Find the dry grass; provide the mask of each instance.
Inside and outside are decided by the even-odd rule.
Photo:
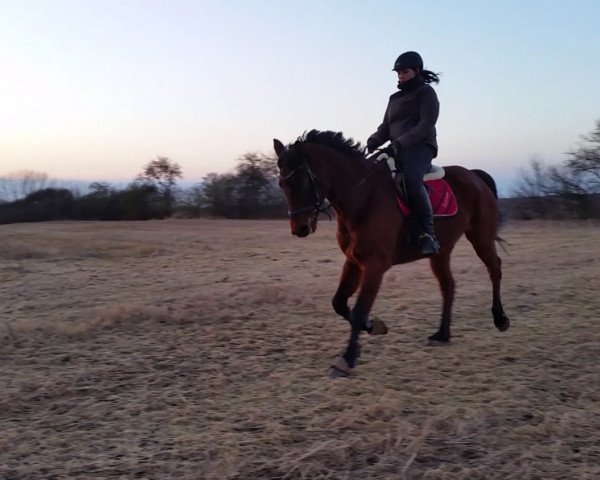
[[[334,224],[322,223],[316,235],[304,240],[291,238],[286,222],[167,221],[136,223],[52,223],[0,227],[0,477],[4,479],[381,479],[600,479],[600,323],[600,230],[597,224],[527,223],[509,225],[502,234],[512,245],[504,260],[503,300],[513,327],[503,335],[494,329],[490,312],[491,290],[486,271],[465,241],[460,243],[452,260],[457,284],[453,346],[443,348],[424,347],[426,337],[436,329],[441,299],[426,262],[397,267],[388,273],[374,311],[390,325],[390,335],[363,339],[363,357],[352,379],[330,380],[324,375],[330,358],[343,348],[349,327],[332,312],[329,303],[337,283],[343,259],[334,241]]]

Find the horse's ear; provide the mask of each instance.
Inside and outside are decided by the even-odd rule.
[[[278,156],[282,153],[285,148],[281,141],[277,140],[279,139],[274,139],[273,142],[275,151]]]

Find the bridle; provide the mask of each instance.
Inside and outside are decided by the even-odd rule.
[[[329,210],[333,205],[326,199],[324,194],[319,196],[319,190],[324,191],[325,187],[310,168],[303,158],[302,164],[293,169],[290,173],[281,179],[282,183],[287,181],[296,174],[304,170],[308,176],[313,201],[312,205],[307,206],[292,210],[288,210],[288,217],[293,218],[297,216],[308,212],[312,212],[312,218],[316,218],[321,213],[326,213],[331,221],[331,217]]]
[[[319,181],[317,177],[306,162],[302,157],[302,163],[295,168],[288,174],[279,180],[284,183],[300,171],[305,170],[308,177],[312,195],[314,199],[313,204],[293,210],[288,210],[288,217],[293,218],[296,216],[312,211],[311,220],[317,218],[320,213],[325,213],[331,221],[332,217],[329,211],[333,206],[334,202],[326,199],[324,194],[320,197],[318,190],[325,191],[325,186]],[[375,172],[377,168],[372,168],[370,172],[355,186],[360,189],[365,183]],[[386,149],[379,149],[369,158],[373,158]],[[376,160],[375,166],[381,162]]]

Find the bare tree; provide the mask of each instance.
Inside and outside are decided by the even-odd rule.
[[[156,187],[163,200],[164,214],[167,216],[172,214],[174,199],[174,189],[176,184],[176,180],[182,178],[182,173],[181,168],[177,163],[173,162],[167,157],[157,157],[157,159],[151,161],[144,167],[144,171],[139,175],[136,180],[150,183]]]
[[[519,178],[513,191],[513,196],[518,198],[512,209],[512,217],[525,219],[536,218],[588,218],[596,216],[594,200],[590,194],[581,175],[571,169],[568,164],[546,165],[540,158],[531,158],[527,169],[521,169]]]
[[[13,172],[0,177],[0,199],[7,201],[14,201],[23,198],[36,191],[52,186],[53,182],[49,180],[48,174],[43,172],[38,172],[30,170],[22,170]]]
[[[529,162],[527,167],[519,169],[519,176],[513,189],[513,195],[519,197],[541,197],[551,194],[552,190],[551,183],[549,177],[549,168],[540,157],[536,157],[529,158]]]
[[[203,187],[203,206],[209,213],[230,218],[276,218],[282,216],[287,209],[284,196],[277,184],[278,172],[276,157],[254,152],[250,152],[241,156],[236,167],[236,173],[224,174],[211,173],[204,178]]]
[[[179,190],[176,195],[177,201],[177,211],[183,210],[189,215],[195,217],[199,217],[204,205],[204,187],[202,183],[198,183],[187,188]]]
[[[253,173],[260,173],[263,178],[269,181],[277,180],[278,176],[277,157],[274,155],[268,155],[258,152],[248,152],[238,158],[238,164],[236,169],[239,175],[253,175]]]
[[[600,120],[597,120],[595,129],[591,133],[581,136],[581,141],[576,149],[572,152],[568,152],[569,158],[566,164],[569,169],[576,175],[580,177],[586,188],[588,193],[596,193],[600,192]]]

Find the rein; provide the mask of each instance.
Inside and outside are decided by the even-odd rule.
[[[372,175],[376,173],[376,168],[381,164],[386,161],[385,159],[377,160],[375,157],[382,153],[388,153],[387,149],[383,148],[376,150],[372,155],[368,156],[364,155],[367,160],[372,160],[374,164],[367,175],[357,184],[357,188],[360,188]],[[365,152],[366,154],[366,147]]]

